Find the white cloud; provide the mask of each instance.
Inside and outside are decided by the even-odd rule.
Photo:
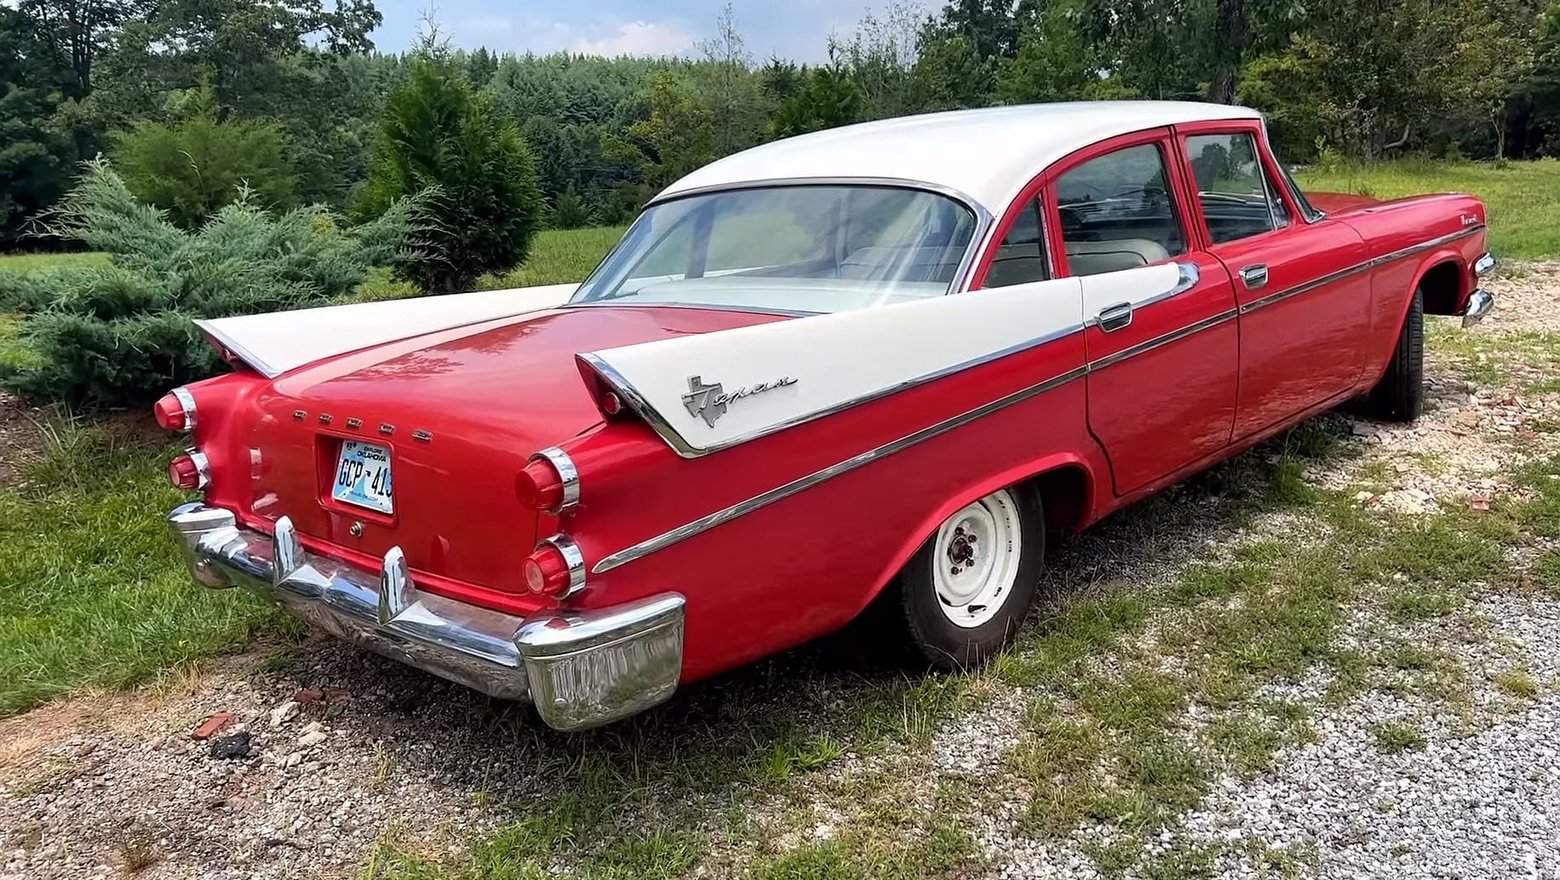
[[[513,30],[515,25],[511,19],[498,16],[481,16],[470,20],[468,25],[472,33],[478,35],[491,35],[497,33],[507,33]]]
[[[595,35],[577,37],[570,43],[570,51],[585,54],[613,57],[622,55],[641,56],[660,56],[680,54],[693,47],[696,39],[691,33],[670,23],[650,22],[640,20],[590,28]]]

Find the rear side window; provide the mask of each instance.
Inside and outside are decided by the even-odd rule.
[[[1254,137],[1247,133],[1188,136],[1186,144],[1200,202],[1212,242],[1216,243],[1232,241],[1271,231],[1289,224],[1286,210],[1259,157]]]
[[[1125,270],[1165,260],[1186,253],[1187,239],[1175,205],[1164,154],[1158,145],[1146,144],[1118,150],[1085,162],[1060,176],[1055,187],[1068,267],[1075,276]]]
[[[1000,245],[986,276],[984,288],[997,288],[1045,280],[1047,274],[1041,240],[1041,228],[1037,204],[1032,199],[1019,213]]]

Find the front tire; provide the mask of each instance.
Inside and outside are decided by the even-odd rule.
[[[955,512],[911,559],[899,577],[899,615],[907,641],[932,664],[943,669],[960,669],[981,665],[1008,645],[1031,608],[1043,562],[1045,535],[1042,502],[1032,487],[1013,486],[993,493]]]
[[[1423,360],[1424,313],[1423,291],[1416,289],[1386,372],[1366,398],[1365,409],[1368,415],[1385,421],[1412,422],[1422,414],[1424,393]]]

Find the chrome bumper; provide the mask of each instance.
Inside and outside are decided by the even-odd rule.
[[[251,587],[269,594],[284,610],[339,637],[498,698],[519,699],[529,696],[546,724],[562,730],[578,730],[618,720],[662,702],[675,690],[682,669],[684,597],[671,592],[605,609],[574,613],[547,613],[524,619],[416,590],[398,547],[387,553],[382,573],[304,551],[288,518],[278,520],[275,537],[239,526],[231,512],[191,502],[172,511],[168,521],[185,550],[194,580],[210,588]]]
[[[1475,288],[1462,314],[1462,326],[1468,327],[1479,322],[1493,307],[1493,296],[1481,288]],[[1477,279],[1492,273],[1499,263],[1494,256],[1486,252],[1473,263],[1473,272]]]

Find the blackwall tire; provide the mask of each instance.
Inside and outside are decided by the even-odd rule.
[[[1423,360],[1424,338],[1424,311],[1422,291],[1416,290],[1385,374],[1368,395],[1364,407],[1367,414],[1383,421],[1408,422],[1416,420],[1422,414],[1424,391]]]
[[[959,510],[943,523],[909,562],[899,577],[896,621],[911,647],[935,667],[952,670],[976,667],[988,661],[1009,644],[1031,608],[1043,564],[1046,532],[1040,495],[1032,487],[1013,486],[991,494]]]

